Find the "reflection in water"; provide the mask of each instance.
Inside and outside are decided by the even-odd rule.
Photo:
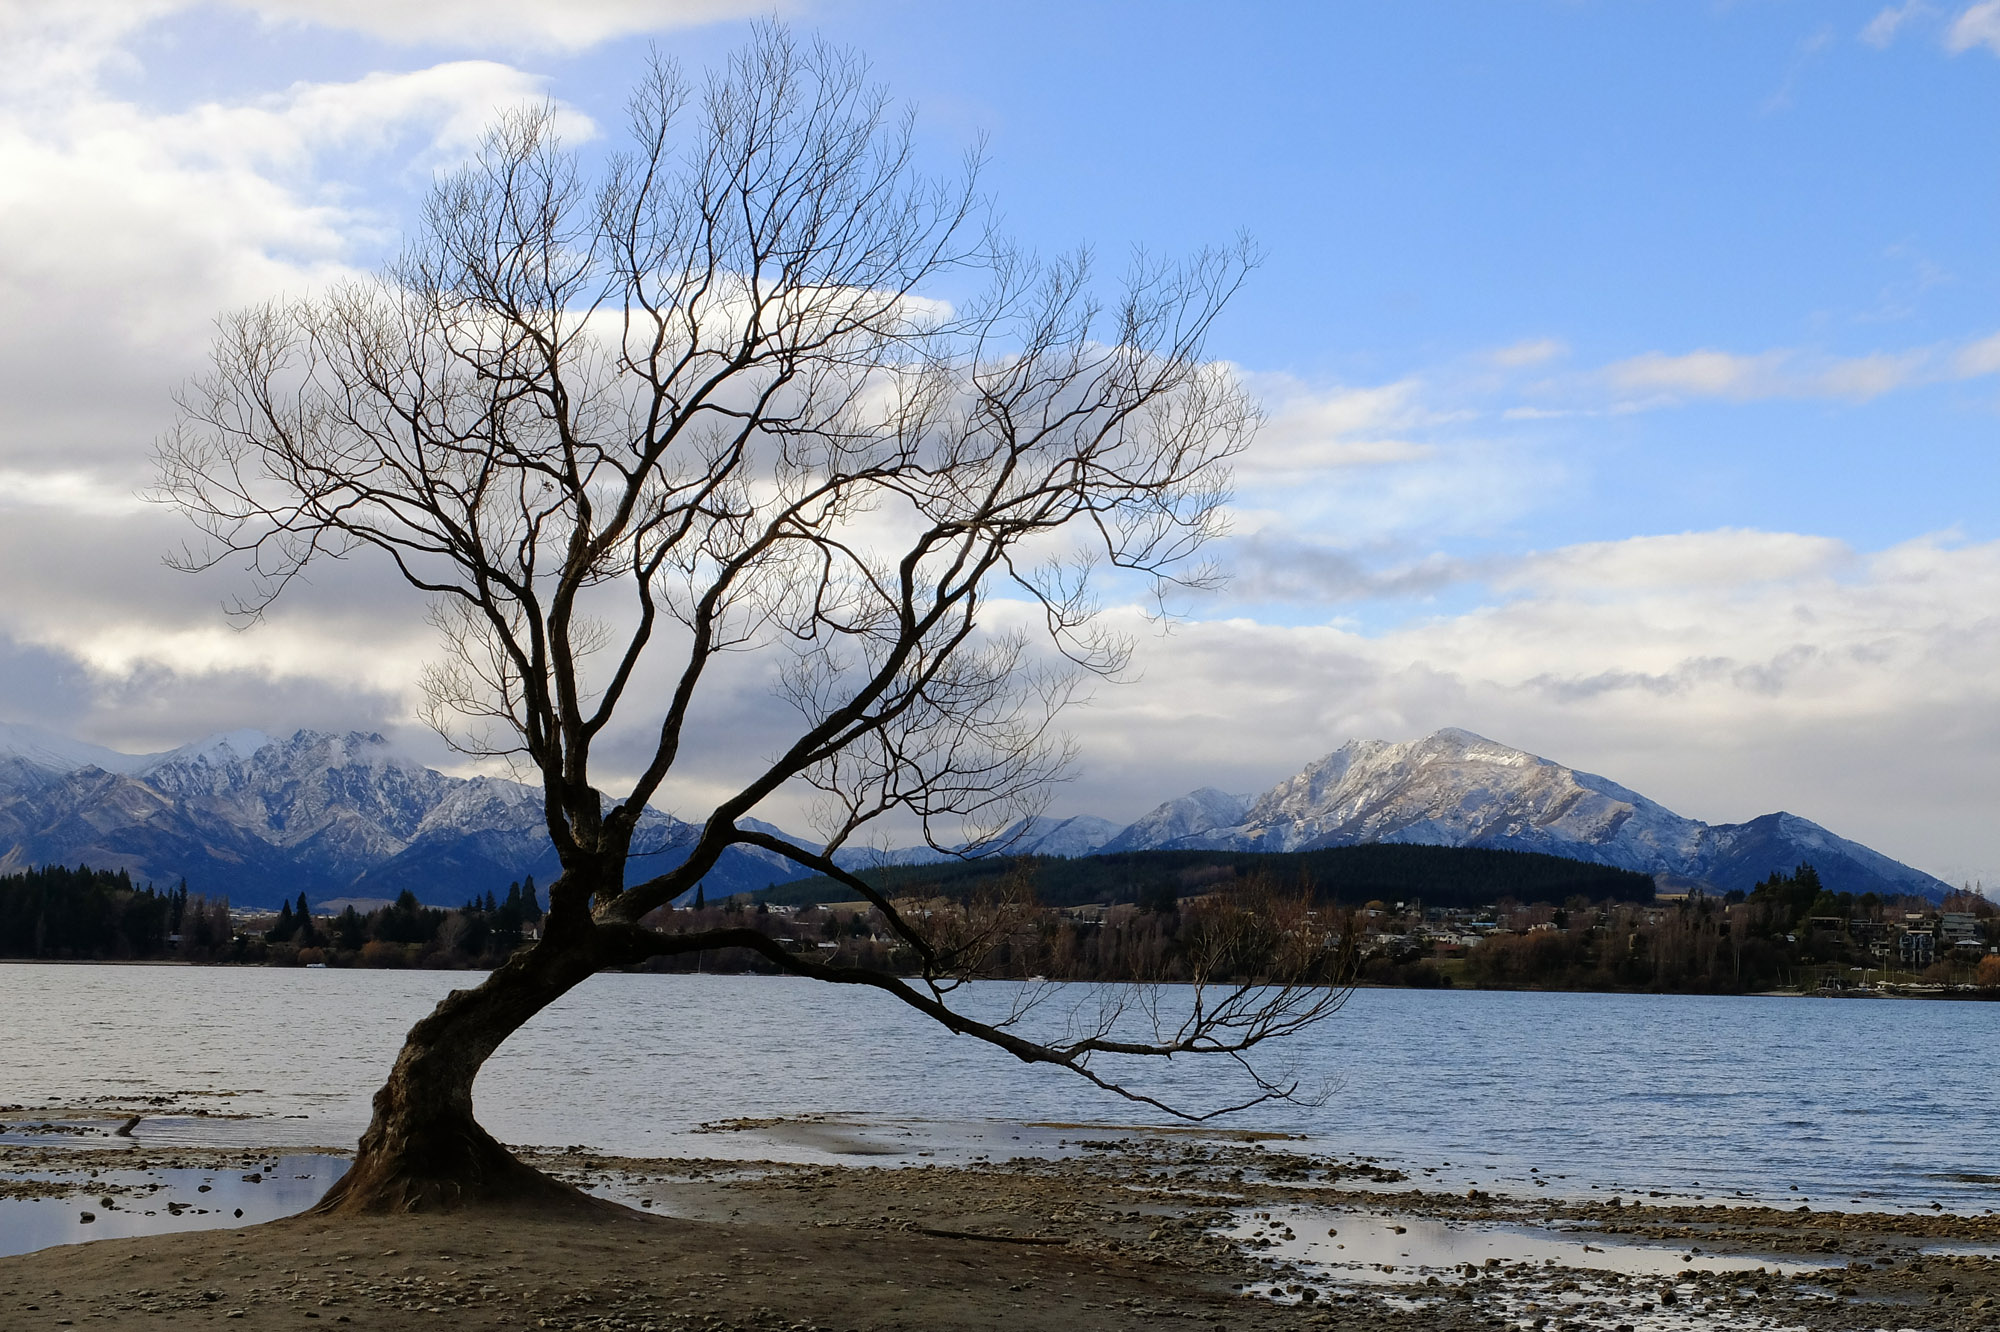
[[[107,1238],[220,1228],[261,1223],[300,1212],[315,1203],[348,1168],[346,1159],[322,1154],[277,1156],[248,1171],[213,1169],[102,1170],[84,1182],[86,1192],[58,1197],[0,1200],[0,1256],[23,1253],[50,1246]],[[16,1180],[54,1180],[67,1185],[75,1176],[25,1171],[9,1176]]]

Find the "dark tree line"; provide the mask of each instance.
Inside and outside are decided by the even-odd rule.
[[[0,879],[0,957],[63,960],[95,959],[142,960],[177,957],[208,961],[226,949],[230,941],[228,901],[191,895],[184,881],[172,890],[157,891],[151,885],[135,886],[126,871],[104,871],[81,867],[45,866]]]
[[[496,967],[538,931],[544,912],[533,878],[512,884],[503,898],[489,892],[454,911],[425,907],[407,890],[393,903],[363,914],[350,905],[338,917],[314,917],[304,894],[283,905],[274,923],[263,932],[245,933],[234,928],[227,899],[191,894],[185,881],[169,891],[133,884],[128,872],[52,866],[0,878],[0,959],[137,961],[164,960],[278,965]]]
[[[1173,850],[1128,852],[1075,858],[994,856],[864,871],[860,877],[890,896],[964,896],[1025,875],[1039,903],[1054,907],[1128,903],[1170,906],[1175,900],[1254,882],[1283,893],[1306,893],[1326,904],[1360,905],[1372,900],[1417,901],[1436,908],[1475,908],[1507,898],[1523,901],[1562,901],[1575,896],[1595,901],[1651,902],[1656,892],[1652,875],[1541,853],[1499,849],[1377,843],[1290,853]],[[827,876],[778,886],[763,896],[771,902],[803,905],[853,899],[853,887]]]
[[[314,918],[302,893],[296,905],[284,904],[274,925],[257,940],[247,941],[243,960],[278,965],[370,966],[375,967],[489,968],[500,964],[538,931],[544,913],[532,875],[524,882],[512,883],[503,899],[490,891],[456,909],[425,907],[407,889],[392,903],[363,914],[350,904],[333,918]]]

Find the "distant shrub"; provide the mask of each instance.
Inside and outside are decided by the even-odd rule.
[[[370,940],[360,950],[360,961],[363,966],[379,968],[399,968],[407,965],[408,959],[405,948],[401,945],[383,940]]]

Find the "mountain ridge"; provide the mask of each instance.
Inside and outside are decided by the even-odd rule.
[[[1192,824],[1174,835],[1120,837],[1108,845],[1117,850],[1160,849],[1297,851],[1386,842],[1536,851],[1656,874],[1722,891],[1747,890],[1773,873],[1810,860],[1832,891],[1907,893],[1939,900],[1952,886],[1784,810],[1736,824],[1712,825],[1689,819],[1615,781],[1519,750],[1459,728],[1447,728],[1409,742],[1351,741],[1247,803],[1240,822]],[[1192,795],[1159,806],[1127,830],[1180,824]]]
[[[291,898],[392,897],[406,889],[432,904],[450,905],[530,875],[545,882],[558,872],[537,789],[496,777],[450,777],[400,753],[378,733],[297,731],[283,739],[248,730],[226,732],[158,754],[126,755],[29,726],[0,725],[0,874],[55,862],[127,870],[140,880],[178,881],[245,906],[271,906]],[[1080,857],[1144,850],[1308,851],[1379,842],[1539,851],[1728,892],[1810,859],[1834,891],[1909,893],[1939,900],[1950,885],[1783,810],[1740,823],[1712,825],[1683,817],[1623,785],[1454,727],[1411,741],[1352,740],[1253,797],[1199,787],[1123,825],[1091,815],[1023,820],[988,844],[961,853]],[[792,863],[760,848],[731,848],[703,884],[711,899],[804,877]],[[651,877],[683,861],[699,829],[650,808],[641,819],[629,882]],[[835,861],[850,869],[936,861],[953,853],[919,845],[897,849],[842,848]]]
[[[378,733],[297,731],[281,740],[253,731],[226,732],[158,755],[122,755],[29,727],[0,728],[0,874],[53,863],[128,870],[136,879],[168,885],[187,878],[191,889],[250,907],[274,907],[293,898],[394,897],[406,888],[431,905],[452,905],[532,875],[545,883],[560,870],[545,828],[539,791],[493,777],[456,778],[436,771],[397,751]],[[660,873],[684,861],[697,830],[655,809],[646,810],[635,837],[631,882]],[[750,891],[798,876],[788,861],[757,848],[730,848],[706,881],[714,896]],[[97,760],[110,754],[115,772]]]

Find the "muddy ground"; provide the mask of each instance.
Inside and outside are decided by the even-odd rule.
[[[1681,1328],[2000,1329],[2000,1218],[1932,1212],[1906,1215],[1447,1194],[1370,1161],[1314,1157],[1285,1142],[1134,1133],[1047,1158],[965,1166],[866,1167],[608,1158],[580,1151],[533,1156],[539,1165],[629,1205],[590,1220],[515,1212],[332,1221],[300,1217],[257,1226],[69,1245],[0,1260],[0,1329],[59,1327],[426,1328],[690,1330],[1109,1329],[1186,1325],[1252,1330],[1290,1328],[1677,1332]],[[1686,1268],[1640,1275],[1524,1260],[1452,1265],[1414,1261],[1327,1268],[1297,1262],[1299,1230],[1385,1214],[1475,1228],[1501,1225],[1588,1242],[1614,1266],[1625,1244]],[[17,1190],[71,1190],[82,1206],[97,1201],[89,1169],[254,1168],[261,1154],[108,1145],[0,1147],[0,1174]],[[128,1208],[149,1205],[143,1186],[115,1200]]]

